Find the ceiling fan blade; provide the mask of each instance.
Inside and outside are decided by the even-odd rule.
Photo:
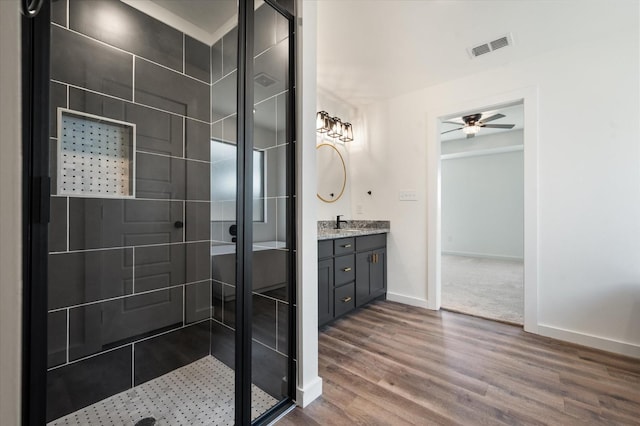
[[[486,118],[482,118],[479,120],[483,123],[486,123],[492,121],[502,118],[506,117],[505,115],[501,114],[497,113],[499,114],[496,114]]]
[[[448,121],[444,121],[443,123],[449,124],[464,125],[464,122],[460,122]]]
[[[459,130],[460,130],[464,127],[460,127],[460,128],[450,130],[440,133],[443,134]]]
[[[516,124],[488,124],[490,125],[485,125],[481,127],[488,128],[494,128],[507,129],[511,129],[516,126],[514,125]]]
[[[469,135],[468,133],[466,137],[467,139],[475,137],[475,134],[471,133]]]

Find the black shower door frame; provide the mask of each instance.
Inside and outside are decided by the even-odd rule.
[[[22,424],[32,426],[46,425],[47,347],[47,267],[50,190],[48,129],[50,120],[49,105],[50,0],[21,0],[23,10],[22,25],[22,87],[23,211],[23,265]],[[267,4],[287,19],[289,26],[289,70],[286,135],[287,141],[286,157],[287,165],[286,188],[289,201],[287,205],[288,289],[289,310],[288,315],[288,396],[255,420],[253,424],[262,424],[273,420],[292,405],[296,381],[295,355],[296,351],[296,318],[294,306],[296,299],[296,251],[295,176],[296,172],[295,135],[295,16],[274,0],[264,0]],[[247,179],[246,171],[251,175],[253,168],[253,137],[254,69],[253,64],[254,26],[254,0],[240,0],[238,13],[238,114],[237,209],[236,213],[242,224],[253,224],[252,179]],[[236,298],[235,373],[235,423],[239,425],[251,425],[252,341],[252,292],[253,242],[252,226],[238,226],[237,247],[236,274],[237,290],[241,296]]]

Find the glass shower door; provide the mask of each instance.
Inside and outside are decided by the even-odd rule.
[[[238,188],[225,186],[235,175],[220,178],[218,166],[235,161],[235,126],[237,89],[237,1],[194,2],[187,8],[183,2],[161,1],[152,2],[60,0],[52,2],[50,112],[51,221],[49,230],[47,420],[52,424],[134,424],[143,420],[160,424],[233,424],[235,416],[235,334],[234,329],[235,243],[229,227]],[[212,139],[230,149],[218,150]],[[216,202],[223,193],[222,205]]]
[[[30,367],[35,375],[46,376],[46,420],[49,424],[216,425],[264,421],[290,402],[295,380],[293,358],[295,279],[293,94],[292,57],[293,18],[291,1],[256,1],[258,8],[247,10],[253,1],[217,0],[187,2],[168,0],[53,0],[51,4],[49,165],[51,182],[47,293],[47,369]]]
[[[291,114],[293,106],[290,67],[292,60],[290,14],[266,2],[255,9],[254,20],[254,68],[253,73],[254,105],[253,114],[254,150],[260,153],[260,157],[254,157],[253,178],[254,186],[253,196],[254,222],[253,226],[252,333],[252,382],[256,385],[251,396],[254,415],[260,415],[290,395],[290,386],[296,377],[290,377],[290,344],[292,340],[291,314],[294,308],[293,275],[293,236],[291,221],[293,214],[293,166],[294,150]]]

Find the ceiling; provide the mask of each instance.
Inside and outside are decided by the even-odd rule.
[[[482,113],[482,117],[486,118],[496,114],[502,114],[506,117],[494,120],[486,124],[514,124],[514,129],[504,129],[482,128],[476,136],[484,136],[497,133],[503,133],[524,129],[524,108],[523,104],[513,105],[514,106],[495,108],[491,110],[475,111],[472,113]],[[460,130],[447,133],[441,135],[441,142],[462,139],[466,139],[466,135]],[[441,132],[460,128],[462,125],[456,125],[443,122],[441,125]],[[446,120],[462,123],[462,117],[453,117]]]
[[[150,0],[178,16],[195,25],[201,29],[210,33],[215,33],[216,30],[223,26],[231,19],[237,16],[237,0],[217,0],[213,1],[193,0]]]
[[[613,25],[633,25],[634,17],[625,16],[625,5],[634,0],[418,0],[318,0],[318,86],[355,106],[364,105],[401,94],[536,56],[550,50],[581,43],[605,34]],[[495,39],[508,33],[512,33],[514,45],[474,59],[470,59],[467,48]]]

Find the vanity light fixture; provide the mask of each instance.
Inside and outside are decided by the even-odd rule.
[[[331,118],[327,112],[325,111],[321,111],[317,113],[317,119],[316,128],[318,133],[328,133],[331,128]]]
[[[338,118],[337,116],[332,118],[332,124],[331,129],[328,133],[328,136],[334,138],[338,138],[338,139],[342,137],[342,123],[339,117]]]
[[[316,116],[316,131],[319,133],[326,133],[329,137],[338,139],[343,142],[348,142],[353,141],[353,131],[352,124],[348,122],[344,122],[338,117],[332,117],[325,111],[319,111]]]
[[[353,137],[352,124],[347,122],[343,122],[345,123],[342,123],[343,128],[342,129],[342,135],[339,139],[344,142],[348,142],[353,141]]]

